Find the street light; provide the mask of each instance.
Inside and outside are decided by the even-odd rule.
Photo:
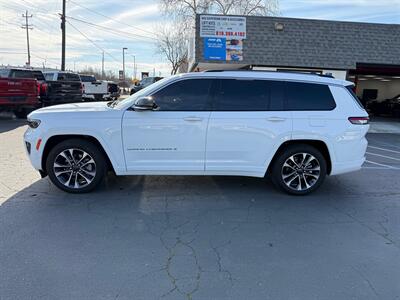
[[[129,49],[125,47],[122,48],[123,52],[123,81],[125,85],[125,77],[126,79],[125,74],[125,50]]]

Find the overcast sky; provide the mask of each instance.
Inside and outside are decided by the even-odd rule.
[[[76,19],[69,19],[70,24],[67,24],[67,68],[79,70],[87,66],[101,68],[101,52],[105,49],[105,68],[116,71],[122,67],[122,47],[127,47],[126,58],[126,69],[129,76],[133,75],[133,56],[135,56],[138,67],[138,72],[155,70],[157,74],[167,75],[169,71],[168,65],[155,51],[154,30],[161,17],[159,12],[157,0],[72,0],[67,2],[67,15]],[[31,40],[32,65],[41,67],[43,63],[50,67],[60,67],[60,59],[61,39],[58,13],[61,11],[62,0],[0,0],[0,64],[23,65],[26,61],[26,33],[20,26],[24,20],[21,15],[26,9],[34,16],[29,21],[35,28],[30,32]],[[280,0],[280,6],[281,16],[291,17],[400,24],[400,0]],[[100,28],[84,22],[88,22],[101,26]]]

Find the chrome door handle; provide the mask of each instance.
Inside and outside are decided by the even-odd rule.
[[[200,117],[189,116],[191,117],[185,117],[184,120],[186,121],[193,122],[197,121],[201,121],[204,119]]]
[[[282,122],[286,120],[286,118],[278,117],[271,117],[267,118],[268,121],[273,122]]]

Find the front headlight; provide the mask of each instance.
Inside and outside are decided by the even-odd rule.
[[[40,125],[41,121],[37,119],[32,119],[28,118],[27,121],[29,127],[33,129],[37,128]]]

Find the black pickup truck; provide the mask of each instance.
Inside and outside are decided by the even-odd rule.
[[[67,103],[82,102],[83,86],[79,75],[71,72],[57,71],[44,72],[47,85],[47,95],[40,98],[44,106],[56,104]]]

